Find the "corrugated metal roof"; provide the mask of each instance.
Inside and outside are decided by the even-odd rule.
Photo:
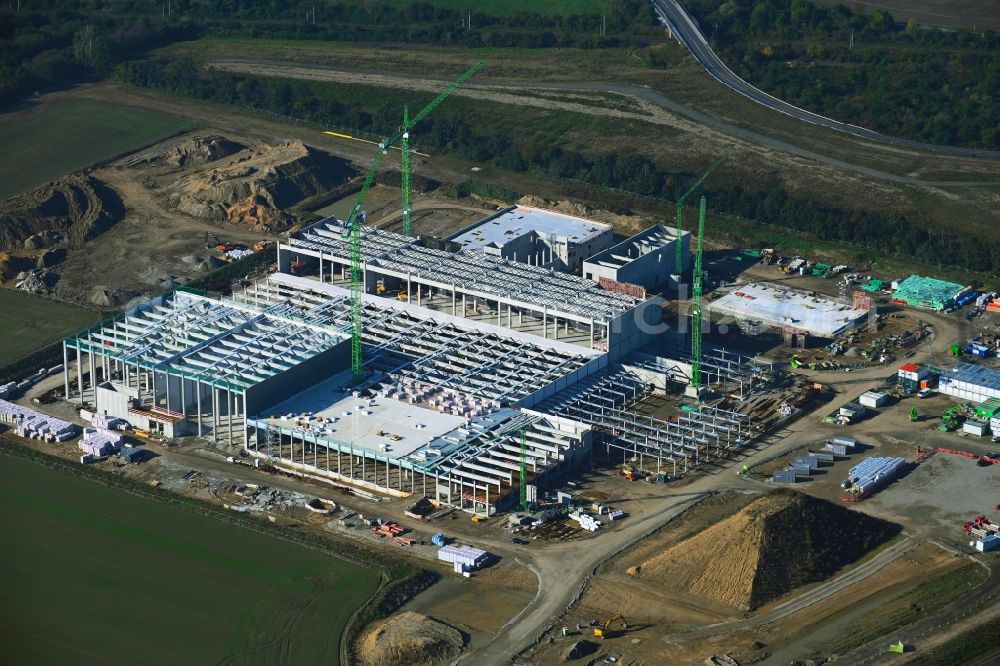
[[[960,381],[995,390],[1000,390],[1000,370],[966,363],[959,363],[956,368],[949,371],[943,376],[954,381]]]

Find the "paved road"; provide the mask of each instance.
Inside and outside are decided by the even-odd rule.
[[[995,158],[1000,157],[1000,151],[996,151],[929,144],[893,137],[860,127],[834,120],[789,104],[749,84],[729,69],[710,47],[695,21],[676,0],[652,0],[655,11],[664,23],[669,26],[676,39],[690,50],[693,56],[713,78],[738,93],[759,104],[802,121],[826,127],[858,137],[876,142],[952,155]]]

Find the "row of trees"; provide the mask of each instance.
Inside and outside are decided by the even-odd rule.
[[[822,7],[805,0],[693,0],[688,4],[714,47],[741,76],[765,90],[804,108],[892,135],[933,143],[989,148],[1000,148],[1000,107],[995,102],[1000,86],[1000,33],[926,29],[896,22],[891,14],[880,10],[869,16],[852,12],[844,6]]]
[[[18,11],[5,3],[0,10],[0,104],[12,102],[28,93],[68,81],[107,74],[117,63],[173,41],[208,36],[271,38],[275,39],[422,43],[447,45],[460,44],[472,47],[562,47],[601,48],[630,43],[657,30],[650,4],[644,0],[619,0],[611,4],[602,36],[602,16],[592,10],[577,14],[491,13],[490,8],[469,13],[424,2],[401,4],[378,2],[317,2],[310,0],[171,0],[167,17],[167,3],[137,3],[132,0],[80,0],[70,3],[53,0],[31,0]]]
[[[985,237],[959,232],[932,232],[904,216],[826,206],[788,191],[777,178],[764,178],[741,183],[710,181],[704,187],[715,210],[809,234],[819,239],[849,242],[881,252],[907,256],[930,263],[963,266],[974,271],[1000,274],[1000,236]],[[543,173],[555,178],[580,180],[595,185],[674,201],[690,187],[697,174],[673,171],[640,154],[584,154],[536,136],[517,125],[499,130],[493,116],[476,114],[473,102],[457,99],[422,121],[414,130],[421,144],[440,153],[450,153],[475,162],[493,163],[510,171]],[[386,135],[397,129],[404,100],[417,107],[413,99],[404,99],[405,93],[380,92],[381,97],[359,95],[356,102],[347,99],[342,88],[314,82],[269,78],[200,69],[189,58],[171,62],[147,61],[125,63],[117,71],[124,82],[161,89],[173,93],[293,116],[334,127],[348,128]]]

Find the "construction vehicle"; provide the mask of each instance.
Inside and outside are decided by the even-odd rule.
[[[385,283],[383,279],[379,279],[376,284],[376,293],[380,295],[386,292],[386,288]]]
[[[211,249],[213,248],[218,249],[219,246],[224,245],[217,235],[211,232],[207,231],[205,233],[205,249]]]
[[[259,252],[267,249],[273,245],[273,241],[262,239],[253,245],[253,250]]]
[[[914,407],[910,410],[909,417],[911,422],[915,422],[919,421],[919,413],[918,408]]]
[[[774,262],[775,256],[775,250],[772,248],[766,248],[761,250],[760,263],[765,265],[769,265]]]
[[[616,622],[620,622],[622,632],[624,632],[628,627],[621,613],[618,613],[607,620],[598,627],[594,627],[594,636],[600,638],[607,638],[611,636],[613,631],[612,627]]]
[[[409,293],[406,291],[400,291],[397,295],[397,300],[402,301],[408,301],[409,299]]]

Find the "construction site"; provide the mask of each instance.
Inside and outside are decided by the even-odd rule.
[[[178,140],[166,164],[161,146],[117,159],[117,167],[156,164],[176,201],[194,212],[250,223],[252,231],[288,229],[253,247],[274,262],[219,289],[199,290],[167,278],[159,295],[117,294],[121,312],[62,340],[62,364],[0,387],[0,421],[34,446],[50,448],[81,438],[61,453],[89,465],[276,523],[414,560],[441,575],[435,585],[404,600],[392,615],[355,635],[347,654],[356,663],[443,663],[464,655],[490,663],[786,663],[848,654],[847,664],[885,652],[887,631],[909,646],[928,634],[902,630],[953,610],[959,592],[931,604],[927,587],[940,575],[984,604],[996,590],[1000,561],[986,553],[1000,545],[1000,460],[983,437],[1000,431],[996,324],[975,328],[996,295],[918,276],[892,283],[817,261],[778,257],[774,251],[707,247],[707,200],[697,189],[719,164],[709,167],[677,204],[677,220],[629,230],[535,198],[415,215],[410,131],[483,66],[479,62],[414,115],[404,108],[398,132],[379,141],[358,188],[341,191],[347,169],[338,161],[334,179],[312,173],[328,160],[294,141],[277,146],[305,196],[325,205],[315,216],[297,210],[294,226],[282,201],[232,184],[226,198],[175,176],[176,165],[235,156],[222,180],[244,179],[243,162],[263,161],[272,149],[244,149],[218,137],[192,146]],[[384,156],[399,156],[399,190],[376,186]],[[878,633],[856,609],[902,620]],[[973,318],[949,315],[982,300]],[[218,237],[205,232],[205,249],[227,246]]]

